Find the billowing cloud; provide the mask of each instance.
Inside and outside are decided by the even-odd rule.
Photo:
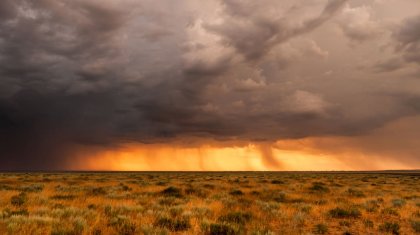
[[[357,42],[362,42],[377,37],[385,31],[385,26],[374,20],[371,15],[373,10],[372,7],[363,6],[352,8],[348,5],[343,9],[343,13],[338,21],[340,27],[345,35],[351,40]]]
[[[367,1],[360,4],[344,0],[320,0],[309,3],[303,0],[261,1],[235,0],[224,1],[214,0],[198,3],[192,0],[179,1],[125,0],[117,2],[113,1],[20,0],[16,1],[5,0],[0,2],[0,167],[4,169],[65,169],[80,152],[88,154],[90,150],[120,148],[128,143],[197,146],[210,142],[215,146],[234,146],[255,143],[268,169],[284,169],[284,164],[277,160],[271,146],[282,140],[330,137],[337,138],[367,136],[390,123],[419,114],[419,93],[420,81],[412,72],[418,71],[419,37],[418,1],[410,0],[398,4],[412,11],[398,12],[392,2]],[[347,44],[348,38],[362,43],[356,47]],[[394,34],[382,33],[382,29],[389,29],[392,24]],[[413,159],[413,155],[405,154],[402,158]]]

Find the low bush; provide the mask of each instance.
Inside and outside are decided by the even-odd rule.
[[[76,218],[70,223],[63,224],[61,223],[54,223],[52,227],[51,235],[79,235],[83,234],[83,233],[86,228],[87,227],[86,222],[83,218]]]
[[[241,196],[245,194],[240,190],[233,190],[229,192],[230,195],[237,196]]]
[[[396,209],[392,208],[384,208],[381,212],[382,214],[395,216],[399,216],[399,213]]]
[[[280,180],[273,180],[272,179],[271,184],[284,184],[284,182]]]
[[[279,202],[286,202],[287,200],[286,194],[282,192],[281,192],[277,194],[276,194],[273,199],[274,201]]]
[[[224,223],[211,223],[209,227],[209,231],[206,233],[209,235],[233,235],[240,234],[240,229],[236,226]]]
[[[397,208],[403,207],[406,203],[407,202],[403,199],[393,199],[392,202],[393,207],[399,207]]]
[[[165,196],[170,197],[182,197],[182,193],[181,189],[171,186],[169,187],[168,187],[162,191],[160,193]]]
[[[411,221],[411,225],[413,229],[416,233],[420,233],[420,221]]]
[[[10,211],[9,215],[12,216],[29,216],[29,213],[27,209],[19,209],[21,210]]]
[[[105,188],[101,187],[95,187],[93,188],[89,188],[88,190],[88,194],[94,196],[100,196],[105,195],[107,194],[107,190],[106,192]]]
[[[383,232],[392,233],[394,235],[399,235],[400,233],[400,225],[398,223],[394,222],[385,222],[385,223],[379,226],[379,231]]]
[[[54,195],[50,197],[51,199],[56,200],[72,200],[76,198],[76,196],[74,195],[66,195],[56,194],[58,195]]]
[[[314,182],[310,188],[308,189],[312,192],[317,193],[326,193],[330,192],[329,188],[324,185],[326,184],[319,182]]]
[[[26,185],[19,188],[22,192],[29,192],[27,193],[36,192],[41,192],[43,190],[44,186],[41,184],[34,184],[32,185]]]
[[[329,215],[334,218],[357,218],[361,217],[361,213],[357,208],[345,209],[338,207],[333,209],[332,208],[329,212]]]
[[[199,189],[195,188],[192,186],[189,187],[184,190],[185,194],[189,195],[193,195],[201,198],[205,198],[208,195],[206,191]]]
[[[132,223],[128,217],[122,216],[119,215],[110,219],[108,225],[114,227],[117,231],[119,235],[132,235],[136,234],[136,226],[133,222]]]
[[[364,203],[364,207],[367,212],[372,212],[370,213],[376,212],[377,212],[377,211],[380,207],[377,201],[375,200],[369,200]]]
[[[365,219],[363,222],[364,226],[367,228],[373,228],[374,226],[374,225],[373,221],[369,220],[370,219]]]
[[[21,206],[25,204],[27,200],[27,197],[25,193],[20,193],[20,194],[12,196],[10,200],[11,204],[14,206],[20,207]]]
[[[350,188],[347,191],[348,195],[352,196],[353,197],[365,197],[365,194],[361,191],[356,189]]]
[[[328,226],[326,224],[322,224],[323,223],[319,224],[316,224],[314,227],[313,232],[316,234],[324,234],[328,233]]]
[[[218,222],[222,222],[233,223],[241,225],[245,225],[245,223],[250,221],[252,218],[252,214],[248,212],[247,213],[241,212],[230,212],[230,213],[223,215],[218,218]]]
[[[154,225],[155,227],[159,227],[168,229],[171,231],[176,232],[181,231],[185,231],[189,229],[191,227],[190,222],[188,218],[180,218],[174,219],[167,217],[159,217],[155,220]]]

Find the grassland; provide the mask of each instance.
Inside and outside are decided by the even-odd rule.
[[[107,234],[297,234],[420,234],[420,175],[416,172],[402,174],[393,172],[381,173],[370,172],[360,173],[304,173],[244,172],[231,173],[223,172],[204,173],[190,172],[177,172],[77,173],[0,173],[0,234],[40,234],[63,235],[90,234],[94,235]]]

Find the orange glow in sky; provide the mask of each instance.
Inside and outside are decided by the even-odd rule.
[[[394,169],[410,169],[410,166],[390,160],[382,159],[376,161],[371,156],[368,166],[365,162],[367,156],[355,152],[336,155],[327,151],[323,154],[310,148],[311,139],[307,141],[288,141],[282,142],[281,148],[269,146],[271,153],[272,160],[267,162],[265,154],[258,145],[251,144],[238,147],[215,147],[211,146],[189,147],[184,147],[160,145],[128,145],[118,149],[102,151],[88,157],[84,156],[80,163],[73,165],[73,169],[104,170],[135,171],[250,171],[279,170],[295,171],[330,170],[377,170],[393,168]],[[305,148],[295,149],[295,147],[303,144],[309,146]]]

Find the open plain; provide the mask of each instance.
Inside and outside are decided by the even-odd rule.
[[[53,173],[4,173],[0,175],[0,234],[49,234],[53,235],[102,234],[309,234],[415,234],[420,232],[420,175],[416,172],[281,172],[95,172],[73,172]]]

